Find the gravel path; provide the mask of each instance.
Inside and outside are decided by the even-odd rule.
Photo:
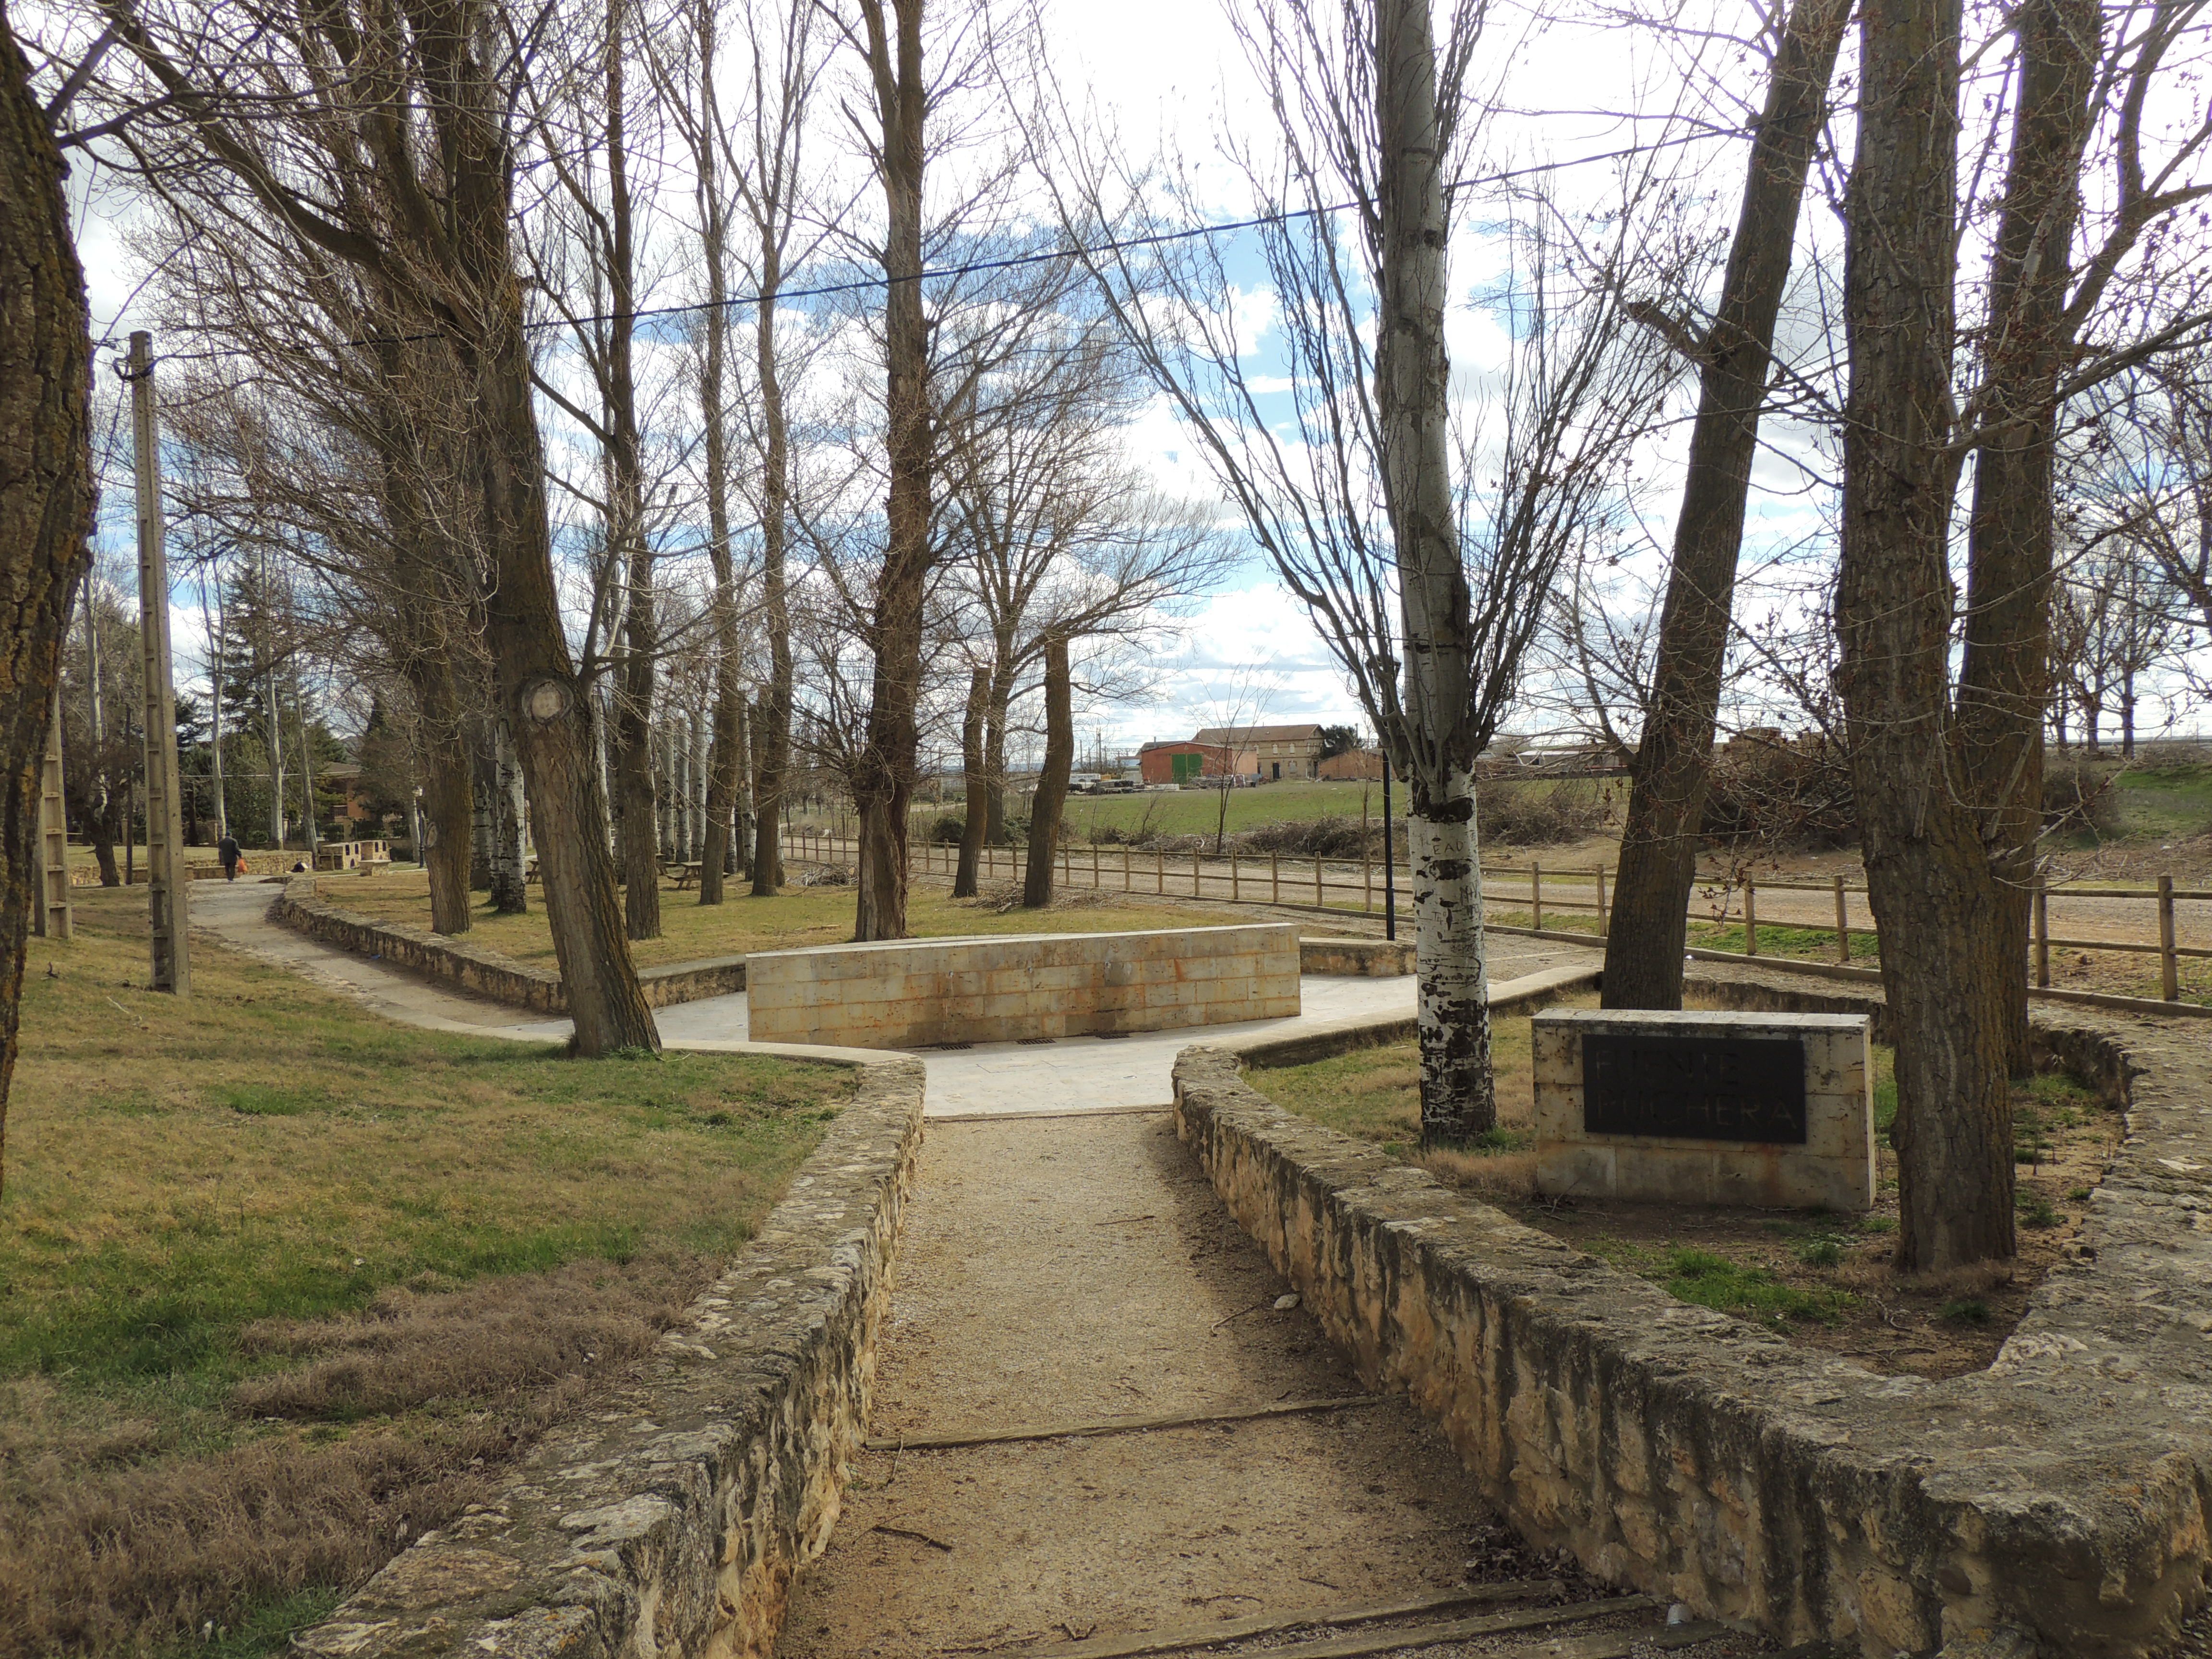
[[[1449,1446],[1399,1397],[1356,1409],[1097,1437],[861,1455],[827,1554],[796,1586],[780,1659],[908,1659],[1199,1625],[1507,1579],[1552,1577],[1577,1599],[1602,1591],[1528,1552],[1489,1510]],[[1163,1113],[932,1126],[881,1350],[872,1434],[884,1439],[1359,1395],[1358,1380],[1304,1310],[1273,1307],[1287,1288],[1226,1213]],[[1691,1650],[1702,1656],[1766,1650],[1733,1638]]]

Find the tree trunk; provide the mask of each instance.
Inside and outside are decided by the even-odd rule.
[[[528,908],[521,772],[510,731],[503,718],[489,721],[493,762],[490,823],[490,896],[495,915],[525,915]]]
[[[70,236],[61,161],[29,84],[29,69],[3,14],[0,15],[0,284],[7,326],[0,328],[0,676],[9,690],[1,725],[0,866],[0,1176],[4,1176],[5,1108],[18,1050],[18,1028],[42,789],[40,773],[61,643],[74,586],[85,568],[93,497],[87,439],[92,362],[82,271]]]
[[[417,851],[428,875],[434,933],[453,936],[471,930],[474,805],[473,759],[460,709],[461,700],[449,659],[441,655],[422,657],[408,665],[408,678],[417,710],[419,745],[424,764],[422,803],[424,821],[423,846]]]
[[[891,0],[894,29],[886,30],[884,0],[861,0],[883,136],[878,161],[888,210],[883,266],[889,285],[885,298],[887,495],[884,548],[870,634],[875,667],[864,748],[852,775],[860,841],[854,940],[898,939],[907,935],[908,821],[915,756],[926,580],[933,559],[931,538],[933,438],[927,400],[928,339],[921,282],[924,126],[927,94],[921,53],[923,0]]]
[[[974,668],[963,724],[963,757],[966,805],[952,895],[956,897],[976,896],[981,850],[984,846],[990,797],[985,770],[984,734],[991,679],[990,669],[980,665]]]
[[[2028,0],[2014,16],[2021,58],[2013,143],[1991,266],[1990,314],[1998,324],[1985,333],[1982,420],[1989,434],[1977,452],[1968,541],[1968,597],[1958,704],[1970,801],[1982,817],[1997,890],[1998,970],[2005,996],[2008,1064],[2015,1077],[2033,1072],[2028,1021],[2027,951],[2041,819],[2044,716],[2050,692],[2049,635],[2055,538],[2053,488],[2057,387],[2071,359],[2063,319],[2070,279],[2070,247],[2080,213],[2080,167],[2093,120],[2102,16],[2095,0]]]
[[[1741,542],[1776,321],[1790,274],[1794,239],[1811,155],[1826,118],[1828,88],[1850,9],[1850,0],[1794,0],[1754,137],[1720,305],[1703,342],[1699,405],[1692,431],[1646,722],[1634,762],[1601,994],[1606,1008],[1674,1009],[1680,1007],[1687,914],[1709,778]]]
[[[1069,645],[1066,637],[1055,631],[1045,641],[1044,692],[1047,731],[1044,755],[1031,811],[1023,904],[1027,908],[1048,908],[1053,896],[1055,853],[1074,755]]]
[[[1952,474],[1944,453],[1950,435],[1960,25],[1959,0],[1863,0],[1858,143],[1846,204],[1845,328],[1850,368],[1844,425],[1842,533],[1837,601],[1840,691],[1896,1059],[1900,1194],[1899,1267],[1919,1272],[2011,1256],[2014,1249],[2013,1146],[1998,892],[1971,805],[1949,708],[1948,663],[1954,605],[1946,553]]]
[[[991,683],[985,718],[983,777],[986,793],[985,842],[994,848],[1007,842],[1006,800],[1007,732],[1017,667],[1012,635],[1006,632],[995,638]]]
[[[1462,1144],[1495,1125],[1472,776],[1474,737],[1469,727],[1473,649],[1470,600],[1454,507],[1448,453],[1449,369],[1443,328],[1446,233],[1436,95],[1435,41],[1427,0],[1377,0],[1376,38],[1382,282],[1374,380],[1385,495],[1395,547],[1403,619],[1406,703],[1393,756],[1413,785],[1422,1142],[1426,1147]]]
[[[759,758],[752,890],[755,896],[775,896],[781,882],[780,835],[790,763],[793,673],[787,574],[789,447],[776,344],[775,311],[781,276],[780,251],[771,228],[763,225],[763,285],[757,318],[756,343],[761,414],[765,436],[762,481],[763,595],[770,660],[769,683],[761,702],[755,741]]]
[[[1471,774],[1461,772],[1436,795],[1413,787],[1409,837],[1417,960],[1417,1017],[1424,1146],[1462,1145],[1495,1126],[1497,1115],[1475,807]]]
[[[494,796],[497,787],[497,761],[493,745],[492,722],[479,718],[469,721],[468,756],[471,792],[468,883],[471,892],[489,893],[494,886],[493,858],[495,834],[492,814]]]
[[[606,258],[612,316],[607,325],[606,415],[609,422],[610,552],[622,562],[626,593],[621,695],[616,710],[616,774],[621,804],[618,838],[623,873],[626,933],[632,941],[660,937],[659,852],[654,842],[655,793],[650,750],[659,648],[652,549],[644,527],[641,445],[637,417],[633,357],[635,279],[631,202],[627,181],[623,0],[609,0],[605,68],[607,121],[606,145],[611,238]]]
[[[737,614],[737,591],[730,544],[726,367],[727,323],[726,242],[724,201],[713,147],[720,128],[714,87],[715,6],[708,3],[698,8],[700,115],[708,128],[696,187],[702,212],[702,249],[708,277],[708,305],[704,315],[704,352],[700,389],[713,592],[715,685],[699,904],[714,907],[722,902],[743,761],[739,742],[743,690],[737,676],[741,651]]]

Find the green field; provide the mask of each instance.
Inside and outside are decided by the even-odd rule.
[[[2118,775],[2112,787],[2118,799],[2117,814],[2123,835],[2130,839],[2159,840],[2203,834],[2212,830],[2212,764],[2179,764],[2133,768]]]

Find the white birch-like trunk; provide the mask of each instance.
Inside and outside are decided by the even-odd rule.
[[[1411,820],[1412,884],[1416,929],[1418,1025],[1424,1144],[1452,1143],[1496,1122],[1477,825],[1471,774],[1456,769],[1449,774],[1432,815],[1418,808]]]

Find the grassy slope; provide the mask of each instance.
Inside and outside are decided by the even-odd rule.
[[[848,940],[852,935],[854,896],[851,887],[793,889],[771,900],[734,895],[720,907],[701,906],[696,891],[680,892],[669,886],[662,891],[663,937],[632,944],[635,959],[642,966]],[[917,884],[909,897],[909,925],[917,938],[1040,932],[1092,933],[1249,921],[1249,915],[1203,912],[1192,908],[1103,902],[1056,907],[1042,915],[1018,907],[1000,910],[1006,897],[954,902],[941,884]],[[319,884],[325,902],[419,927],[429,927],[428,900],[424,878],[411,870],[374,876],[328,876]],[[479,904],[467,940],[543,968],[555,965],[551,939],[536,889],[532,890],[532,910],[520,917],[499,917]]]
[[[38,1516],[101,1480],[175,1477],[181,1464],[212,1469],[283,1432],[240,1412],[234,1396],[300,1356],[255,1336],[301,1321],[343,1320],[379,1298],[480,1294],[486,1283],[538,1283],[601,1262],[618,1276],[633,1264],[659,1262],[648,1297],[672,1296],[746,1238],[851,1088],[848,1072],[746,1057],[674,1054],[663,1060],[568,1061],[551,1048],[398,1028],[279,970],[194,940],[196,996],[185,1002],[146,991],[143,891],[80,891],[74,942],[33,941],[23,1001],[22,1052],[9,1102],[0,1251],[0,1615],[20,1585],[61,1570],[36,1563]],[[420,1430],[401,1409],[374,1413],[381,1429]],[[233,1588],[242,1608],[256,1594],[252,1583]]]

